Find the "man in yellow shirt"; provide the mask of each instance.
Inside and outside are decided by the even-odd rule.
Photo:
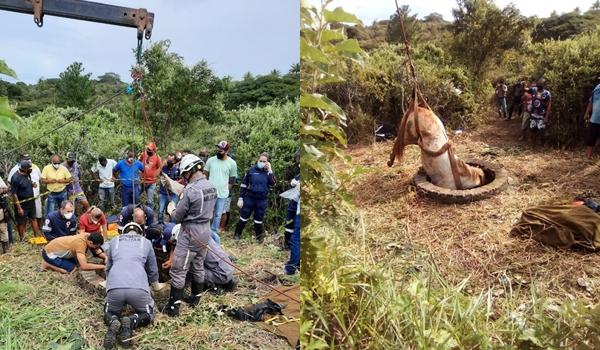
[[[46,185],[49,192],[47,199],[46,214],[50,213],[54,211],[60,206],[63,201],[67,200],[67,196],[66,185],[71,182],[71,175],[67,168],[62,165],[60,156],[58,154],[54,154],[51,158],[51,163],[45,166],[42,171],[41,178],[41,182]]]

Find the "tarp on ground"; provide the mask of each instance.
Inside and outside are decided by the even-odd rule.
[[[287,306],[282,310],[283,314],[273,317],[268,317],[265,322],[258,322],[257,325],[263,329],[285,338],[292,347],[296,347],[299,341],[300,331],[300,303],[289,298],[288,295],[296,300],[300,300],[300,288],[298,284],[293,286],[282,286],[274,288],[278,291],[287,294],[285,295],[273,291],[263,297],[261,301],[269,299],[278,304],[284,304]]]
[[[560,204],[558,205],[539,206],[524,210],[519,221],[511,230],[511,234],[532,238],[544,244],[565,249],[580,247],[587,249],[596,250],[600,249],[600,215],[584,205],[576,206],[569,204]]]

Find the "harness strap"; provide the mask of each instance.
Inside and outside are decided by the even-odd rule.
[[[416,96],[415,97],[414,102],[415,124],[418,140],[417,138],[417,142],[422,151],[428,155],[432,157],[438,157],[447,152],[455,185],[458,190],[462,190],[463,188],[462,183],[460,179],[460,175],[458,171],[458,167],[451,144],[448,140],[438,151],[431,151],[426,149],[423,144],[420,130],[419,126],[419,122],[418,105]],[[419,93],[418,89],[415,88],[415,95]]]
[[[448,147],[448,155],[450,162],[450,164],[455,185],[458,190],[462,190],[464,189],[462,185],[462,184],[458,170],[458,166],[454,154],[452,147],[450,147],[452,146]],[[449,145],[449,143],[446,144]]]

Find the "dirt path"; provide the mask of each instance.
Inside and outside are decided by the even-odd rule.
[[[544,246],[530,239],[522,239],[508,235],[512,226],[518,220],[523,209],[537,205],[569,201],[577,194],[587,190],[600,190],[600,163],[597,159],[591,162],[584,159],[583,150],[565,151],[531,147],[518,139],[520,135],[520,121],[502,121],[497,119],[473,132],[466,132],[451,137],[460,159],[477,158],[502,165],[509,172],[509,188],[501,194],[480,202],[456,205],[441,204],[418,196],[409,182],[420,165],[419,150],[414,146],[408,147],[403,163],[388,169],[386,163],[392,142],[353,148],[349,152],[356,163],[366,167],[367,173],[354,180],[352,188],[356,204],[364,214],[367,239],[372,255],[376,260],[404,268],[408,262],[418,269],[428,253],[434,259],[442,274],[455,283],[467,277],[471,278],[470,285],[473,289],[492,288],[495,295],[514,295],[525,298],[530,297],[530,286],[535,285],[537,291],[549,296],[562,299],[579,297],[596,302],[600,299],[594,293],[579,286],[576,280],[581,279],[600,288],[600,254],[558,250]]]

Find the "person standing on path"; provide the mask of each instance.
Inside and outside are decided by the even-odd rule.
[[[594,147],[597,141],[600,136],[600,84],[598,84],[593,90],[591,95],[584,115],[584,119],[588,127],[586,141],[586,157],[591,160]]]
[[[210,157],[204,167],[204,171],[208,179],[217,189],[217,199],[215,203],[214,211],[211,226],[212,237],[216,243],[220,245],[220,238],[218,234],[218,230],[220,226],[220,222],[226,200],[229,196],[229,193],[236,181],[237,177],[237,163],[227,155],[231,145],[226,141],[221,141],[216,145],[217,151],[216,156]]]

